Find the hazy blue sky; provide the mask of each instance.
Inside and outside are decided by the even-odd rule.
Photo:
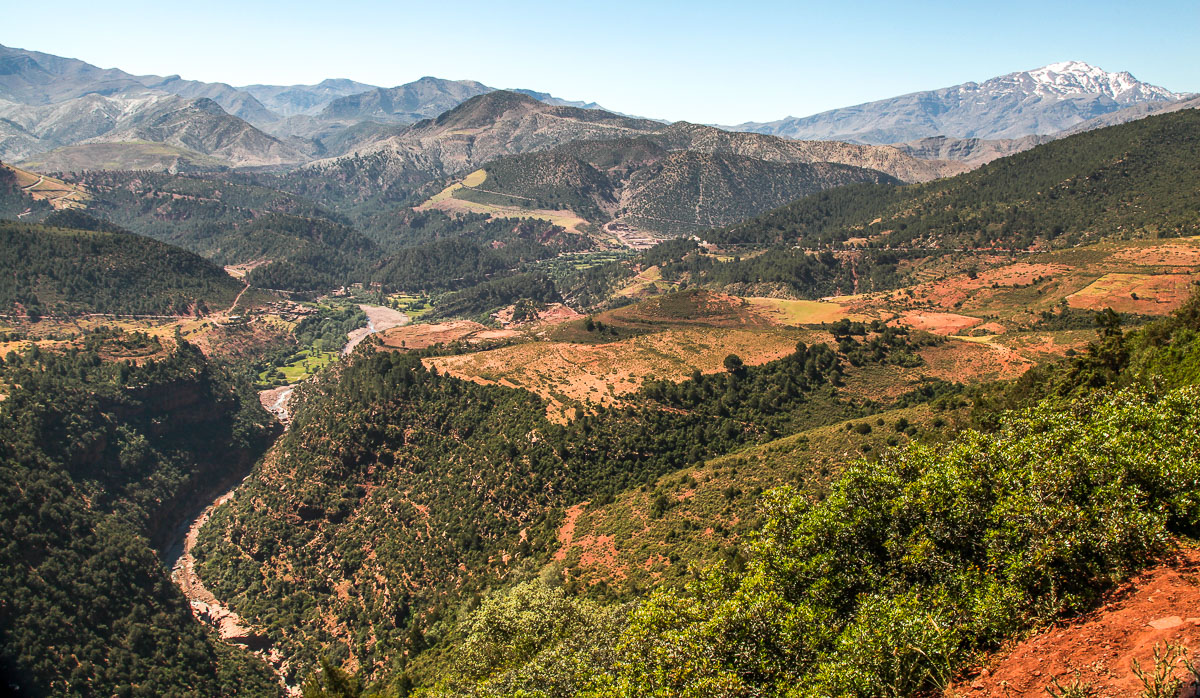
[[[803,115],[919,90],[937,88],[1074,58],[1114,71],[1127,70],[1140,79],[1178,91],[1200,91],[1200,0],[1122,1],[895,2],[842,0],[822,2],[629,2],[398,2],[328,1],[262,2],[211,0],[195,3],[55,0],[52,11],[40,3],[4,0],[0,44],[67,56],[140,74],[180,74],[185,78],[232,83],[309,84],[330,76],[393,87],[425,75],[476,80],[495,87],[525,87],[567,98],[596,101],[609,108],[633,114],[710,123],[732,123]]]

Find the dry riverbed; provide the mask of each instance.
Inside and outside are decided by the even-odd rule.
[[[244,646],[258,654],[274,671],[289,695],[299,695],[299,686],[287,686],[285,678],[289,662],[271,643],[265,631],[250,624],[212,594],[198,577],[192,552],[200,530],[216,509],[234,497],[237,485],[215,499],[195,516],[180,525],[174,541],[164,554],[165,561],[171,568],[171,578],[189,601],[193,614],[199,621],[212,627],[224,641]],[[359,305],[368,318],[368,325],[349,333],[348,342],[341,353],[348,355],[367,335],[409,323],[409,317],[403,313],[379,306]],[[290,420],[288,405],[294,384],[261,391],[259,397],[263,407],[274,414],[286,426]]]

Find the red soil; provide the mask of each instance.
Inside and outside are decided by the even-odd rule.
[[[543,325],[548,326],[571,321],[583,317],[583,315],[561,303],[554,303],[539,311],[536,319],[528,320],[518,323],[513,323],[512,318],[516,306],[509,306],[491,315],[505,327],[529,325]]]
[[[900,319],[894,321],[890,324],[901,324],[913,329],[922,330],[941,335],[950,335],[979,324],[983,321],[978,318],[951,313],[926,312],[913,311],[904,313]]]
[[[911,290],[913,300],[931,304],[936,307],[949,310],[969,301],[980,293],[982,299],[1000,289],[1008,289],[1030,285],[1037,279],[1053,278],[1071,270],[1069,266],[1058,264],[1035,264],[1018,262],[979,272],[974,279],[967,273],[953,275],[943,279],[921,283],[913,287],[892,292],[891,297],[893,301],[906,302],[906,293]]]
[[[996,657],[977,676],[951,688],[949,694],[974,698],[1020,696],[1045,696],[1053,678],[1066,687],[1076,680],[1091,686],[1096,697],[1137,695],[1143,686],[1132,670],[1132,661],[1137,658],[1143,670],[1152,671],[1154,666],[1154,648],[1169,642],[1187,647],[1195,658],[1200,646],[1200,550],[1185,550],[1174,557],[1147,570],[1111,594],[1106,604],[1086,615],[1045,631],[1022,642],[1005,655]],[[1179,666],[1176,673],[1181,679],[1185,676],[1184,668]]]
[[[1200,266],[1200,247],[1186,244],[1166,244],[1143,248],[1133,248],[1119,251],[1113,255],[1112,259],[1135,264],[1151,266],[1168,266],[1191,267]]]
[[[572,545],[576,522],[589,502],[584,502],[568,507],[566,510],[564,522],[557,532],[557,538],[563,546],[553,556],[555,560],[565,560],[569,549]]]
[[[1110,306],[1114,311],[1156,315],[1165,315],[1180,307],[1191,293],[1193,274],[1169,274],[1151,275],[1112,273],[1105,276],[1083,289],[1067,297],[1070,307],[1092,310],[1101,310]]]

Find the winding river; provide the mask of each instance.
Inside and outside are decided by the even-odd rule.
[[[266,631],[243,619],[205,587],[195,571],[195,559],[192,553],[201,528],[209,519],[216,509],[233,498],[245,478],[215,497],[203,508],[190,514],[177,528],[171,543],[163,552],[164,562],[171,568],[171,578],[189,601],[193,614],[198,620],[212,627],[224,641],[245,647],[262,657],[274,671],[280,683],[289,695],[299,695],[299,686],[288,685],[286,678],[289,668],[287,658],[272,644]],[[364,339],[371,334],[407,324],[411,320],[404,314],[382,306],[360,305],[368,319],[367,325],[351,332],[341,354],[347,355]],[[288,404],[294,385],[263,391],[261,396],[264,406],[286,426],[290,421]]]

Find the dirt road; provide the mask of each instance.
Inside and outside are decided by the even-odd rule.
[[[244,287],[237,295],[232,303],[230,307],[226,312],[227,315],[233,313],[245,292],[250,289],[250,285],[247,283],[245,283]]]

